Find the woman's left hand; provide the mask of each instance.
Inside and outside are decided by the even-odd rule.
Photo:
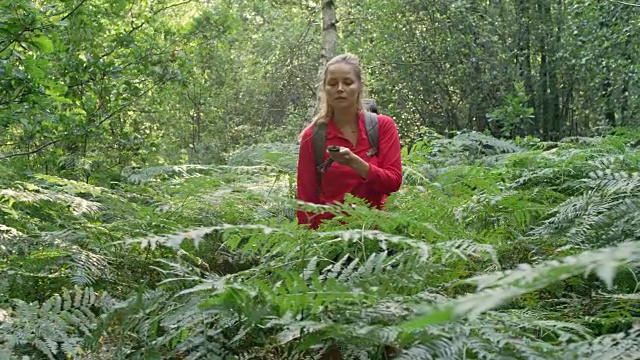
[[[339,151],[328,151],[330,158],[334,161],[340,164],[351,167],[355,171],[363,178],[368,178],[369,164],[357,155],[352,152],[349,148],[345,147],[340,147]]]
[[[330,158],[334,161],[338,163],[346,166],[350,166],[354,163],[355,159],[360,158],[355,154],[347,147],[340,147],[338,151],[327,151]]]

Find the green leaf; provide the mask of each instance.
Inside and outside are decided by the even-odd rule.
[[[455,308],[450,306],[446,307],[436,308],[432,311],[430,311],[426,314],[415,318],[405,322],[400,325],[400,328],[404,330],[409,332],[421,329],[430,326],[440,324],[451,321],[455,318]]]
[[[49,53],[53,51],[54,49],[53,42],[47,37],[43,35],[39,35],[31,39],[31,42],[38,47],[41,51],[45,53]]]
[[[46,74],[42,67],[42,63],[36,60],[32,59],[28,59],[24,61],[24,63],[25,69],[32,79],[38,81],[41,79],[45,78]]]
[[[58,83],[52,82],[51,82],[47,84],[47,88],[46,93],[50,95],[64,95],[68,89],[66,85]]]

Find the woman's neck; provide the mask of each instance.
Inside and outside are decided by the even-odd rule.
[[[350,128],[357,124],[357,109],[347,109],[339,111],[334,111],[333,120],[339,128]]]

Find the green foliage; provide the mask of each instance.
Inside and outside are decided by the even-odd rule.
[[[526,94],[522,82],[517,85],[517,93],[507,95],[503,107],[496,109],[491,113],[487,114],[489,122],[494,122],[501,128],[498,132],[503,138],[513,138],[516,133],[526,133],[526,129],[530,128],[533,125],[534,109],[526,106]]]
[[[20,355],[29,357],[35,354],[42,354],[48,359],[57,359],[61,353],[66,357],[79,358],[85,354],[82,345],[86,338],[92,336],[92,332],[99,322],[98,315],[101,307],[109,308],[109,298],[97,295],[91,288],[87,287],[82,290],[77,288],[72,291],[66,291],[61,295],[54,295],[40,305],[32,304],[16,299],[11,312],[7,313],[0,325],[0,342],[3,346],[6,355],[6,350],[12,351],[14,356]]]
[[[291,145],[253,146],[235,154],[226,166],[200,165],[127,168],[119,181],[103,187],[41,174],[24,177],[14,173],[2,185],[2,236],[5,256],[0,287],[10,295],[1,299],[0,354],[12,356],[134,358],[195,358],[203,356],[242,358],[312,358],[319,353],[337,353],[346,358],[384,358],[392,355],[399,359],[482,357],[592,359],[633,350],[640,338],[632,322],[638,317],[638,207],[634,202],[638,178],[635,166],[640,155],[634,148],[619,149],[624,133],[579,142],[564,141],[551,150],[539,151],[535,139],[528,140],[532,149],[476,133],[462,133],[449,140],[436,138],[414,145],[406,168],[414,174],[398,193],[392,194],[385,211],[369,209],[361,200],[351,197],[342,205],[297,204],[291,199],[290,182],[295,170]],[[294,209],[333,211],[337,216],[315,232],[295,225]]]
[[[247,146],[262,142],[287,144],[294,140],[310,117],[311,103],[315,97],[321,28],[317,26],[320,3],[290,1],[199,1],[161,0],[151,2],[117,1],[1,0],[0,9],[0,157],[11,159],[20,170],[64,177],[95,184],[113,181],[125,167],[196,164],[221,165]],[[383,113],[394,116],[405,145],[414,144],[431,132],[442,134],[472,130],[505,138],[535,136],[552,141],[568,135],[577,141],[612,126],[636,124],[638,71],[633,61],[638,45],[636,7],[613,1],[600,4],[569,1],[560,4],[544,0],[533,6],[515,1],[480,2],[357,0],[337,4],[339,40],[336,51],[353,51],[362,57],[366,84]]]
[[[638,243],[640,219],[638,130],[631,127],[638,119],[637,7],[621,2],[429,1],[362,0],[337,3],[339,51],[353,51],[362,57],[366,85],[384,113],[395,118],[403,140],[404,187],[390,197],[385,211],[371,210],[352,196],[342,205],[318,206],[293,202],[298,144],[292,143],[308,118],[318,70],[319,3],[290,1],[0,0],[0,358],[74,359],[314,358],[327,353],[347,358],[544,358],[583,359],[618,358],[638,350]],[[337,216],[314,233],[295,224],[296,209],[333,211]]]

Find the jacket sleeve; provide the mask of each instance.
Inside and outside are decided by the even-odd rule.
[[[313,146],[312,131],[309,130],[304,133],[300,142],[297,169],[297,199],[302,201],[319,204],[319,197],[317,193],[317,184],[318,184]],[[312,212],[307,212],[298,210],[296,213],[299,224],[310,224],[312,228],[316,225],[313,218],[315,214]]]
[[[379,115],[379,145],[378,154],[379,160],[377,166],[370,164],[367,178],[364,182],[381,194],[388,194],[398,191],[402,183],[402,170],[400,141],[397,128],[395,123],[390,117],[383,115]]]

